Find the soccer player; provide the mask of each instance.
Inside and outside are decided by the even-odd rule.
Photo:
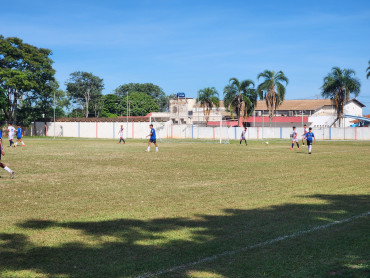
[[[294,146],[294,143],[298,144],[297,145],[298,150],[299,149],[299,145],[298,134],[296,130],[296,127],[293,127],[293,131],[291,137],[292,135],[292,145],[290,149],[292,150]]]
[[[156,142],[156,133],[154,127],[153,129],[153,124],[149,124],[151,125],[149,126],[151,130],[150,129],[150,134],[145,137],[147,137],[151,136],[150,137],[148,144],[147,152],[150,152],[150,149],[151,143],[155,143],[154,144],[156,148],[156,152],[158,152],[158,146]]]
[[[311,154],[313,140],[315,143],[315,137],[313,131],[312,133],[312,129],[310,126],[309,130],[310,131],[306,133],[306,138],[308,149],[308,154]]]
[[[122,143],[121,142],[122,140],[125,145],[125,140],[123,138],[123,131],[124,133],[123,125],[121,125],[121,127],[118,133],[120,137],[120,140],[118,144]]]
[[[308,131],[307,130],[307,126],[305,123],[304,128],[304,132],[302,136],[302,143],[304,147],[305,145],[304,141],[306,138],[306,134]]]
[[[15,128],[11,125],[13,124],[9,123],[8,128],[8,137],[10,145],[9,147],[10,147],[14,144],[13,139],[14,134],[15,132]]]
[[[4,164],[1,161],[1,157],[5,155],[5,153],[3,149],[2,138],[2,133],[0,129],[0,167],[7,171],[10,175],[11,180],[12,179],[14,178],[14,174],[15,172],[9,168]]]
[[[22,140],[23,134],[23,130],[20,125],[17,125],[17,140],[15,144],[15,148],[17,146],[18,142],[21,142],[22,143],[22,147],[25,147],[26,146]]]
[[[245,145],[247,146],[247,142],[246,137],[247,127],[244,127],[246,128],[242,131],[240,141],[240,146],[243,140],[245,141]]]

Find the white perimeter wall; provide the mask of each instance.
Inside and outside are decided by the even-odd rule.
[[[149,126],[149,122],[129,122],[131,123],[119,122],[56,122],[54,134],[54,123],[47,124],[47,136],[68,137],[95,138],[100,138],[115,139],[119,138],[118,132],[122,124],[124,128],[124,138],[145,139],[150,132]],[[154,128],[156,129],[157,137],[161,139],[168,138],[208,139],[212,139],[219,140],[220,138],[232,140],[239,139],[243,128],[241,127],[211,127],[200,127],[196,125],[172,125],[171,122],[160,123],[154,122]],[[370,127],[366,127],[354,128],[350,127],[344,128],[312,128],[317,140],[370,140]],[[262,139],[266,138],[289,139],[293,129],[289,127],[279,128],[281,127],[249,127],[247,133],[247,139]],[[34,126],[33,135],[41,136],[45,135],[45,123],[41,122],[36,122]],[[303,128],[296,128],[300,139],[303,132]]]

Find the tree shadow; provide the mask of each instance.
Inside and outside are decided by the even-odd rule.
[[[79,222],[61,222],[45,220],[29,220],[18,224],[20,228],[43,232],[58,230],[61,233],[73,232],[71,240],[57,246],[35,245],[26,234],[14,233],[0,233],[0,274],[5,271],[16,271],[29,270],[52,277],[63,275],[67,277],[132,277],[139,276],[144,273],[151,273],[176,266],[190,263],[206,257],[232,250],[236,250],[281,236],[293,233],[356,215],[370,210],[370,195],[310,195],[303,198],[313,198],[321,201],[314,204],[289,204],[249,210],[225,209],[223,215],[196,215],[193,219],[185,218],[166,218],[146,220],[126,219],[118,219],[103,221]],[[236,273],[246,271],[242,268],[236,271],[237,265],[233,266],[232,270],[226,267],[212,268],[206,265],[198,264],[165,275],[173,277],[188,277],[188,271],[193,269],[211,271],[218,273],[224,277],[239,277]],[[85,239],[78,242],[78,234]],[[362,254],[358,254],[361,260],[366,260]],[[241,278],[249,275],[240,274]]]

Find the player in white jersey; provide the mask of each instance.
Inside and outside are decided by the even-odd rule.
[[[245,142],[245,145],[247,145],[246,135],[247,129],[247,127],[244,127],[246,128],[242,131],[240,141],[240,145],[244,139]]]
[[[123,138],[124,128],[123,130],[123,125],[121,125],[121,127],[118,133],[120,137],[120,140],[118,144],[122,143],[121,142],[122,140],[125,145],[125,140]]]
[[[306,133],[308,132],[306,124],[304,126],[304,131],[302,137],[302,143],[304,147],[305,145],[304,141],[306,138]]]
[[[13,127],[11,123],[9,123],[8,128],[8,137],[10,145],[9,147],[10,147],[14,144],[13,137],[14,139],[15,128]]]
[[[298,144],[297,145],[298,150],[299,149],[299,145],[298,134],[296,130],[296,127],[293,127],[293,131],[291,135],[292,139],[292,145],[290,149],[292,150],[294,146],[294,143]]]

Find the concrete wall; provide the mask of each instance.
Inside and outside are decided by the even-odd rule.
[[[55,137],[62,137],[100,138],[115,139],[119,138],[118,133],[121,125],[123,125],[125,138],[144,139],[150,133],[149,122],[131,122],[127,124],[126,122],[56,122],[55,129]],[[158,138],[162,139],[169,138],[208,139],[220,140],[220,136],[224,139],[235,140],[239,140],[243,127],[229,127],[223,126],[221,131],[220,126],[214,127],[200,127],[196,125],[172,125],[171,122],[153,122]],[[342,128],[314,127],[313,131],[317,140],[370,140],[370,127],[350,128],[352,127]],[[289,139],[293,129],[289,127],[249,127],[247,131],[247,139],[262,139],[266,138]],[[36,122],[33,128],[33,135],[41,136],[45,136],[45,123],[41,122]],[[47,123],[47,136],[54,136],[54,123]],[[303,133],[303,128],[297,126],[297,131],[300,139]]]

